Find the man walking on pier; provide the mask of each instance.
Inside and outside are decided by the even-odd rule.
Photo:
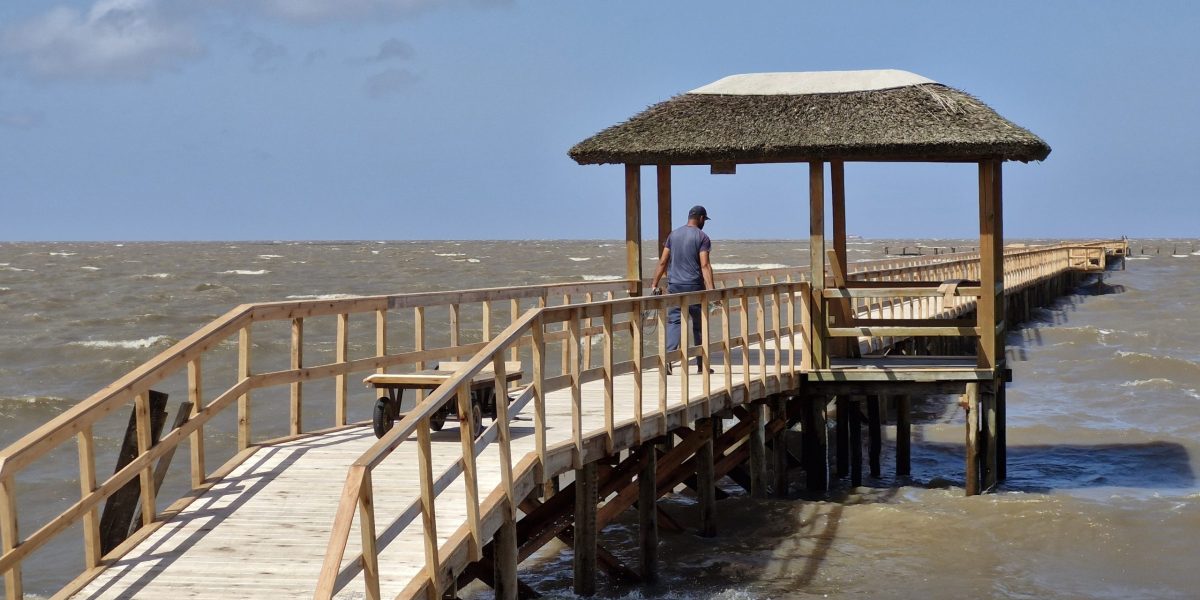
[[[659,282],[665,273],[670,294],[715,289],[710,259],[711,239],[702,230],[709,217],[704,206],[696,205],[689,210],[687,224],[671,232],[666,241],[652,281],[654,293],[661,293]],[[667,324],[667,352],[679,349],[681,339],[680,330],[681,316],[679,307],[669,309]],[[702,344],[701,315],[701,304],[695,304],[688,307],[692,328],[694,345]],[[698,358],[697,371],[706,368]]]

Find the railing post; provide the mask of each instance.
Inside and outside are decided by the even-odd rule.
[[[535,443],[541,471],[541,483],[545,483],[548,478],[546,472],[546,409],[544,383],[546,352],[546,346],[544,337],[545,323],[543,318],[540,314],[533,322],[532,333],[532,382],[534,393],[534,399]]]
[[[614,343],[613,336],[613,313],[611,304],[605,304],[603,308],[602,320],[603,342],[602,358],[603,362],[604,392],[604,408],[606,436],[606,452],[612,453],[615,445],[614,384],[613,350]]]
[[[144,455],[149,451],[152,441],[151,425],[148,390],[143,390],[136,393],[135,398],[135,418],[137,449],[139,457]],[[140,493],[142,520],[143,526],[147,526],[154,522],[156,512],[155,490],[153,483],[153,470],[154,464],[150,460],[140,472]],[[241,430],[241,417],[239,417],[239,443],[242,439]]]
[[[374,511],[372,479],[370,468],[363,471],[363,478],[358,497],[360,528],[362,547],[362,558],[361,562],[366,592],[366,599],[371,600],[381,600],[377,539]]]
[[[642,428],[643,424],[643,392],[642,365],[644,348],[643,331],[644,321],[642,317],[646,301],[639,299],[634,304],[634,312],[630,314],[631,324],[631,351],[634,368],[632,373],[633,383],[633,393],[636,439],[636,443],[641,443],[644,439]]]
[[[5,555],[12,552],[20,542],[18,527],[16,498],[14,488],[15,478],[10,476],[0,481],[0,535],[0,547]],[[23,598],[23,584],[20,561],[5,574],[5,581],[6,597],[11,600],[18,600]]]
[[[509,410],[506,383],[507,376],[504,361],[502,349],[493,356],[494,386],[496,412],[497,438],[500,461],[501,484],[507,500],[506,514],[503,522],[507,523],[515,519],[517,500],[513,484],[511,445],[511,434],[509,426]]]
[[[425,350],[425,306],[414,307],[414,351],[419,352]],[[426,393],[424,390],[416,390],[416,402],[419,403],[424,400]],[[420,371],[426,369],[426,363],[423,361],[418,361],[415,366],[416,370]]]
[[[238,450],[244,450],[251,445],[252,434],[250,394],[248,390],[238,398]],[[237,375],[239,383],[250,377],[251,330],[249,323],[239,330],[238,370]],[[149,431],[147,427],[147,449],[149,446]],[[139,421],[139,435],[141,430],[141,426]],[[141,448],[140,453],[146,450]]]
[[[299,435],[303,430],[303,418],[302,414],[303,400],[303,381],[296,381],[290,384],[290,423],[289,430],[291,435]],[[296,370],[303,368],[303,353],[304,319],[295,317],[292,321],[291,334],[291,369]]]
[[[686,407],[689,405],[690,396],[689,383],[689,349],[691,341],[691,323],[687,295],[680,295],[678,299],[680,314],[680,337],[679,342],[680,362],[679,375],[681,404]],[[690,410],[685,409],[684,414],[684,422],[690,422],[691,417]]]
[[[335,378],[335,426],[344,426],[347,422],[347,374],[339,373]],[[340,365],[344,365],[348,359],[348,337],[349,313],[340,313],[337,318],[337,327],[335,353],[335,362]]]
[[[724,374],[724,388],[727,400],[724,404],[727,408],[732,403],[732,393],[733,389],[732,376],[732,359],[731,354],[732,350],[730,312],[730,305],[733,297],[727,287],[722,293],[721,310],[721,318],[722,354]]]
[[[81,499],[85,499],[96,490],[96,478],[94,440],[92,426],[88,425],[77,434],[78,453],[80,472],[80,483]],[[100,537],[100,520],[98,504],[84,514],[83,522],[85,561],[86,568],[91,569],[100,565],[102,555]]]
[[[482,544],[480,528],[478,483],[478,477],[474,446],[476,427],[471,398],[471,382],[466,382],[457,387],[457,401],[460,429],[460,437],[462,453],[467,522],[471,535],[469,553],[473,562],[482,558]]]
[[[660,298],[656,301],[657,335],[658,393],[658,407],[661,419],[658,434],[663,436],[668,432],[667,419],[667,394],[668,380],[666,371],[670,358],[667,354],[667,338],[666,334],[667,322],[667,300]]]
[[[429,419],[425,418],[417,425],[418,443],[418,464],[420,487],[420,499],[424,540],[425,573],[429,583],[426,587],[427,600],[440,600],[440,584],[439,580],[440,562],[438,554],[438,542],[435,511],[436,499],[433,476],[430,425]]]
[[[710,417],[712,413],[712,391],[710,371],[711,364],[710,341],[710,321],[708,308],[707,291],[701,304],[701,334],[700,355],[697,360],[701,375],[704,403],[702,413],[705,418]]]
[[[198,426],[190,436],[189,442],[191,463],[191,484],[193,489],[200,487],[207,478],[204,444],[204,431],[203,426]],[[191,418],[199,416],[203,406],[202,393],[202,359],[198,357],[188,363],[188,395],[191,406]]]
[[[491,301],[484,300],[481,304],[481,319],[482,341],[491,341]]]
[[[581,382],[579,358],[580,336],[580,309],[574,309],[569,312],[568,333],[566,354],[568,362],[567,369],[571,386],[572,434],[575,448],[573,458],[573,466],[577,469],[583,467],[583,457],[582,402]]]
[[[381,358],[387,356],[387,313],[386,309],[378,309],[376,312],[376,357]],[[376,370],[376,373],[386,373],[387,369],[383,366],[379,366]]]

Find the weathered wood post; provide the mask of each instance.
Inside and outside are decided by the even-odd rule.
[[[787,435],[788,428],[787,399],[782,395],[778,395],[773,400],[773,419],[782,421],[784,425],[773,437],[772,444],[774,471],[773,493],[777,498],[786,498],[788,494],[788,482],[789,460],[787,448]]]
[[[593,596],[596,590],[597,538],[598,473],[596,462],[590,462],[575,471],[575,502],[573,546],[574,550],[574,579],[573,583],[574,593],[580,596]]]
[[[700,418],[696,424],[696,429],[705,439],[696,452],[696,471],[700,510],[700,517],[699,536],[704,537],[716,537],[716,497],[714,459],[713,418]]]
[[[638,501],[640,558],[642,580],[648,584],[652,584],[658,581],[658,551],[659,537],[658,533],[657,486],[657,451],[653,442],[646,442],[641,445],[641,468],[638,476],[639,492]]]
[[[634,164],[626,164],[625,168],[626,258],[626,279],[635,281],[630,295],[639,296],[643,295],[642,247],[640,165]]]
[[[901,476],[908,476],[911,472],[911,398],[905,394],[896,397],[897,424],[896,443],[896,475]]]
[[[748,407],[753,419],[749,440],[750,462],[751,496],[755,498],[766,498],[766,461],[765,438],[765,404],[759,403]]]
[[[869,458],[870,476],[877,478],[881,476],[882,423],[881,418],[880,396],[876,395],[867,397]]]

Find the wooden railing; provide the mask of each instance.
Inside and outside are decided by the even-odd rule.
[[[301,412],[304,383],[319,380],[334,380],[334,428],[347,426],[348,376],[360,372],[422,368],[429,362],[476,354],[490,340],[495,315],[506,302],[510,320],[516,320],[523,308],[625,294],[632,288],[629,281],[607,281],[321,300],[243,305],[229,312],[0,452],[0,572],[6,575],[6,596],[13,600],[23,597],[21,569],[23,560],[74,525],[82,523],[85,572],[77,581],[84,581],[110,560],[120,555],[245,459],[254,446],[288,439],[308,431]],[[80,499],[25,537],[19,536],[16,476],[73,439],[78,447]],[[107,479],[97,476],[95,427],[101,420],[133,402],[135,412],[137,449],[134,459]],[[141,479],[141,528],[128,542],[102,556],[99,525],[100,504],[135,477]],[[187,421],[152,445],[148,398],[151,389],[183,376],[186,370],[185,393],[193,408]],[[289,390],[289,436],[256,442],[250,399],[253,392],[269,387]],[[190,449],[191,491],[160,511],[153,478],[156,462],[187,440]],[[238,453],[222,467],[210,471],[206,465],[206,423],[236,405]],[[253,335],[275,321],[290,338],[289,369],[256,373]],[[336,321],[335,361],[314,366],[305,363],[305,328],[314,318]],[[237,339],[235,376],[232,384],[213,395],[203,388],[203,374],[219,346]],[[351,315],[368,315],[374,322],[374,356],[350,358]],[[413,340],[406,351],[396,352],[387,347],[389,318],[404,310],[413,310]],[[471,324],[480,326],[482,341],[464,343],[461,333],[467,312],[479,317]],[[449,344],[429,348],[430,331],[448,332]],[[446,323],[429,324],[427,317],[435,308],[449,316]]]
[[[795,387],[798,375],[806,369],[803,333],[811,329],[805,319],[810,294],[807,283],[785,282],[661,296],[643,297],[532,309],[511,324],[351,465],[333,524],[330,542],[315,597],[331,598],[347,580],[339,577],[356,513],[360,524],[362,554],[357,558],[367,598],[380,598],[380,551],[371,481],[372,472],[416,433],[420,493],[413,505],[390,511],[389,530],[402,530],[421,516],[426,566],[421,585],[429,598],[437,598],[448,585],[447,555],[459,548],[452,540],[439,547],[435,513],[436,498],[457,475],[465,476],[468,561],[479,560],[482,547],[504,518],[510,518],[523,495],[514,492],[516,477],[546,479],[568,468],[579,468],[587,461],[583,421],[583,385],[598,381],[603,383],[604,453],[611,453],[664,434],[674,427],[712,415],[714,397],[721,398],[718,410]],[[493,370],[497,397],[503,398],[505,357],[526,344],[530,347],[532,380],[509,407],[498,401],[495,423],[475,440],[473,423],[461,427],[462,452],[450,470],[436,477],[432,470],[430,420],[447,403],[457,401],[459,415],[469,419],[469,381],[490,366]],[[502,503],[482,506],[475,460],[492,440],[499,444]],[[572,436],[554,448],[547,445],[546,395],[559,390],[570,390]],[[533,401],[535,452],[530,456],[513,456],[508,418]],[[547,377],[545,364],[548,346],[564,338],[569,347],[567,368],[558,377]],[[634,395],[629,414],[618,414],[614,399],[614,379],[631,373]],[[672,307],[681,309],[681,349],[667,352],[665,313]],[[719,376],[702,369],[700,395],[689,389],[688,359],[695,357],[705,364],[724,366]],[[689,348],[691,333],[687,305],[716,306],[716,312],[701,310],[702,344]],[[602,361],[594,367],[580,355],[581,340],[596,333],[602,336]],[[643,338],[642,314],[655,310],[657,343]],[[643,398],[643,377],[657,377],[657,398]],[[677,377],[681,394],[673,402],[667,397],[667,377]],[[632,419],[633,427],[627,436],[618,435],[616,424]],[[681,362],[675,374],[667,376],[667,361]],[[756,356],[757,377],[751,378],[751,357]],[[740,367],[744,378],[735,385],[734,368]],[[599,319],[600,327],[587,327],[586,322]]]

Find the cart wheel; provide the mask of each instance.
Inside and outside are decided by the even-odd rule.
[[[480,404],[474,402],[471,409],[472,413],[472,422],[473,426],[472,437],[474,439],[478,438],[482,433],[484,429],[482,422],[483,416],[483,412]]]
[[[445,423],[445,414],[440,411],[434,415],[430,417],[430,428],[434,431],[441,431]]]
[[[377,438],[381,438],[394,426],[394,417],[390,408],[391,400],[386,397],[380,397],[374,405],[373,414],[373,426],[374,432]]]

